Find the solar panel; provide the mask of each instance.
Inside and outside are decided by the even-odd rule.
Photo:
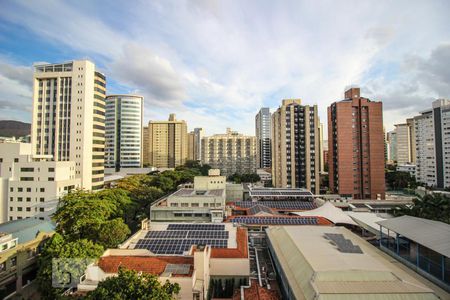
[[[237,216],[232,219],[231,222],[235,223],[250,224],[255,225],[253,224],[268,225],[317,225],[318,223],[317,218],[311,217],[269,217],[247,216]]]
[[[187,264],[167,264],[164,272],[183,275],[189,274],[190,269],[191,265]]]
[[[156,254],[183,254],[183,252],[188,251],[192,245],[209,245],[216,248],[228,248],[229,231],[225,231],[225,224],[187,224],[169,224],[166,231],[150,231],[146,233],[145,238],[138,240],[135,246],[135,249],[147,249]]]
[[[264,212],[266,213],[273,214],[274,212],[268,207],[260,204],[256,204],[249,209],[247,213],[251,215],[254,215],[260,212]]]
[[[169,224],[167,228],[167,230],[190,230],[188,231],[195,230],[225,230],[225,225],[221,224]]]
[[[145,238],[167,238],[171,239],[175,238],[177,239],[186,238],[187,232],[185,231],[150,231],[146,234]]]
[[[303,201],[260,201],[256,202],[248,201],[239,201],[234,203],[236,207],[249,208],[255,205],[260,204],[270,208],[281,210],[285,209],[288,210],[309,210],[317,208],[317,207],[313,202]]]
[[[326,233],[325,232],[325,237],[332,241],[337,245],[339,251],[343,252],[344,253],[357,253],[361,254],[363,253],[361,249],[358,245],[354,245],[351,240],[347,239],[346,240],[342,234]]]

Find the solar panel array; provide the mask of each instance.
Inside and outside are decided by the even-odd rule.
[[[186,223],[184,224],[169,224],[167,228],[167,230],[203,230],[207,231],[214,230],[221,230],[221,231],[225,230],[225,225],[223,224],[190,224]]]
[[[228,248],[229,231],[225,231],[225,224],[169,224],[166,231],[150,231],[146,233],[145,238],[138,240],[134,248],[137,249],[147,249],[156,254],[183,254],[183,252],[188,251],[192,245],[209,245],[216,248]]]
[[[285,209],[288,210],[309,210],[317,208],[317,207],[313,202],[301,201],[261,201],[257,202],[249,201],[237,201],[236,203],[235,201],[235,206],[245,208],[249,208],[257,204],[260,204],[270,208],[281,210]]]
[[[253,215],[254,215],[260,212],[264,212],[266,213],[273,214],[274,212],[268,207],[264,205],[258,204],[257,204],[253,206],[247,211],[248,214]]]
[[[230,220],[232,221],[230,222],[237,223],[253,225],[318,225],[318,219],[314,217],[269,217],[245,216],[237,216]]]
[[[363,253],[361,249],[358,245],[354,245],[351,240],[347,239],[346,240],[342,234],[327,233],[323,234],[330,240],[334,242],[337,246],[339,251],[343,252],[344,253],[357,253],[361,254]]]

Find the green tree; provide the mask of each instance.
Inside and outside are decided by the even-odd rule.
[[[82,239],[88,239],[107,247],[115,247],[121,242],[126,239],[130,232],[129,228],[119,216],[130,209],[131,201],[123,190],[116,190],[117,194],[113,194],[114,191],[94,193],[79,190],[65,196],[60,202],[57,210],[53,217],[57,224],[56,231],[62,234],[67,241],[74,241]],[[115,234],[109,238],[107,234]]]
[[[134,299],[138,300],[151,299],[166,300],[175,299],[175,295],[179,294],[180,288],[177,283],[173,284],[167,281],[162,285],[156,276],[147,274],[139,274],[133,270],[127,270],[120,268],[118,272],[118,276],[108,278],[98,284],[97,288],[93,291],[88,293],[86,297],[87,300],[117,300]]]
[[[168,176],[157,176],[153,178],[150,185],[156,187],[160,189],[164,192],[167,193],[172,191],[176,189],[176,184],[172,178]]]
[[[428,194],[422,197],[419,197],[413,200],[413,206],[405,206],[398,209],[394,211],[394,215],[398,216],[407,215],[443,222],[449,224],[450,224],[450,197],[445,196],[439,193],[433,194]]]
[[[95,259],[101,256],[104,250],[102,246],[85,239],[74,241],[66,241],[63,236],[56,232],[45,245],[39,257],[38,262],[39,269],[38,271],[37,278],[38,288],[42,299],[62,299],[61,293],[63,292],[63,289],[53,287],[52,284],[52,260],[55,258]],[[88,261],[81,261],[80,269],[85,270],[88,264]]]
[[[115,248],[128,237],[131,232],[129,228],[123,221],[120,217],[112,220],[107,221],[101,224],[98,233],[98,243],[99,243],[106,248]]]
[[[107,220],[115,210],[115,205],[106,201],[102,201],[100,197],[95,193],[78,190],[65,195],[60,201],[56,212],[53,217],[53,218],[57,225],[56,231],[62,234],[70,241],[86,238],[87,239],[95,240],[96,234],[101,224]]]

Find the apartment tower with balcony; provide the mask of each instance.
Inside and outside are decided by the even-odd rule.
[[[331,192],[356,199],[385,199],[385,179],[384,170],[385,164],[382,102],[377,102],[361,97],[359,88],[350,88],[345,93],[345,100],[334,102],[328,109],[329,181]]]
[[[297,188],[305,188],[316,194],[319,194],[320,188],[320,177],[319,179],[321,146],[320,137],[320,123],[317,105],[302,105],[300,99],[284,99],[281,105],[272,115],[272,182],[275,187],[286,188],[286,187]]]
[[[74,161],[76,177],[81,179],[81,188],[89,190],[97,190],[102,188],[104,180],[105,112],[106,79],[104,75],[96,70],[94,63],[87,60],[78,60],[57,64],[40,64],[34,66],[33,87],[33,110],[31,139],[34,155],[51,155],[55,161]]]

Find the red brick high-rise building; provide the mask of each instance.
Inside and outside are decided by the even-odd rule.
[[[385,199],[384,149],[384,141],[382,107],[382,102],[377,102],[361,97],[359,88],[351,88],[345,92],[345,100],[334,102],[328,109],[328,140],[329,150],[328,157],[329,179],[330,188],[332,192],[355,199]]]

